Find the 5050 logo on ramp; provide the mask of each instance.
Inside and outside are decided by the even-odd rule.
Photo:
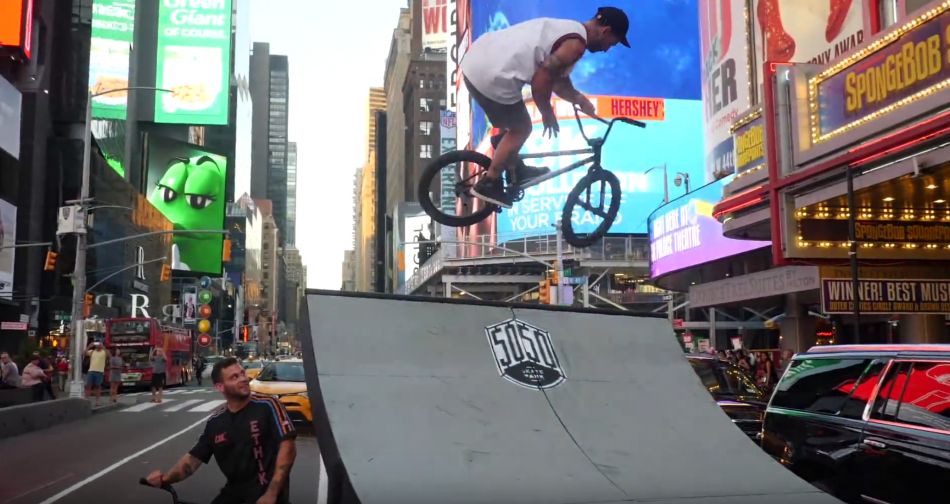
[[[486,335],[491,346],[498,370],[502,377],[520,386],[533,389],[543,389],[556,387],[567,379],[555,353],[549,332],[522,321],[513,318],[506,321],[486,327]]]

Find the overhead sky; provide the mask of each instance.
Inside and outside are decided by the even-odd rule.
[[[367,104],[369,87],[383,86],[383,77],[393,31],[398,21],[399,9],[407,6],[407,0],[352,0],[343,2],[304,0],[253,0],[251,22],[252,41],[269,42],[271,54],[288,55],[290,80],[289,139],[298,143],[297,245],[308,268],[308,286],[312,288],[340,289],[343,252],[351,246],[353,177],[356,169],[366,161]]]

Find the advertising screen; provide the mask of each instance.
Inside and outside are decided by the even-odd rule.
[[[225,183],[229,161],[226,157],[187,143],[154,136],[150,136],[148,144],[148,167],[149,201],[174,224],[175,230],[222,230],[224,225],[226,204]],[[223,236],[219,234],[176,234],[173,240],[172,269],[220,275],[222,268]]]
[[[8,153],[15,159],[19,159],[21,132],[22,95],[17,88],[0,75],[0,149]]]
[[[610,233],[647,233],[647,217],[664,199],[663,170],[646,171],[665,164],[670,178],[669,191],[676,192],[672,179],[678,171],[698,182],[703,179],[703,114],[701,96],[697,7],[696,0],[675,2],[654,2],[634,7],[629,3],[622,5],[630,18],[629,38],[632,48],[617,46],[604,53],[588,53],[575,65],[571,77],[575,87],[597,105],[599,114],[612,116],[612,105],[631,99],[652,105],[645,129],[619,124],[613,130],[604,149],[603,166],[619,177],[623,194],[620,212]],[[560,217],[566,196],[586,171],[579,169],[528,189],[523,199],[497,217],[496,231],[500,241],[525,236],[554,233],[554,224]],[[472,41],[487,32],[496,31],[537,17],[553,17],[583,22],[593,17],[602,1],[546,2],[518,0],[473,0],[471,10]],[[535,153],[586,148],[586,144],[570,111],[557,104],[561,133],[554,139],[543,137],[540,115],[533,111],[534,130],[522,153]],[[487,139],[490,126],[481,110],[474,104],[472,118],[472,142],[480,151],[490,150]],[[582,158],[569,156],[532,161],[528,163],[556,170]],[[600,223],[594,215],[578,214],[574,220],[575,232],[588,232]],[[583,119],[583,125],[588,136],[603,136],[605,127],[593,119]],[[530,99],[530,88],[526,86],[524,91]],[[536,110],[529,102],[529,110]]]
[[[95,95],[106,91],[128,87],[130,50],[133,39],[135,0],[96,0],[93,4],[92,27],[90,46],[89,87],[91,93]],[[92,114],[94,118],[125,119],[127,107],[127,91],[117,91],[93,98]]]
[[[733,157],[733,137],[730,132],[730,127],[740,114],[748,110],[750,99],[750,80],[746,28],[746,2],[735,0],[699,0],[703,102],[705,111],[705,146],[706,182],[735,172],[735,161]]]
[[[172,92],[156,93],[155,123],[205,124],[216,125],[227,124],[230,80],[231,0],[211,0],[199,2],[182,0],[163,0],[159,8],[156,81],[159,88],[168,89]]]
[[[0,200],[0,298],[12,296],[14,275],[14,263],[16,250],[13,246],[16,239],[16,227],[17,207],[3,200]]]
[[[733,177],[726,177],[696,190],[658,209],[650,218],[650,234],[651,277],[654,278],[675,271],[753,250],[770,246],[771,242],[763,241],[737,240],[724,237],[722,231],[722,224],[712,216],[712,209],[722,198],[724,186],[730,182]]]
[[[762,61],[827,64],[841,55],[862,44],[865,36],[864,27],[865,20],[864,9],[866,2],[853,1],[803,0],[754,0],[755,34],[762,34],[765,40],[758,40],[756,54],[757,68],[763,68]]]
[[[19,47],[27,58],[31,58],[32,52],[32,36],[34,0],[0,0],[0,46]]]
[[[449,0],[422,0],[422,44],[424,48],[435,50],[446,50],[449,45],[449,22],[451,13],[450,9]]]

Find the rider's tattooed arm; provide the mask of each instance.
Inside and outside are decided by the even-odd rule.
[[[571,67],[583,56],[586,46],[582,39],[570,39],[565,41],[551,54],[547,56],[535,73],[531,81],[533,99],[542,113],[551,113],[550,99],[551,93],[555,91],[557,83],[563,79]]]
[[[269,484],[266,492],[273,497],[278,496],[286,484],[288,478],[296,456],[295,440],[291,439],[285,439],[280,444],[273,475]]]
[[[172,484],[186,479],[196,472],[202,463],[199,459],[189,453],[187,453],[177,462],[175,466],[162,476],[162,482]]]

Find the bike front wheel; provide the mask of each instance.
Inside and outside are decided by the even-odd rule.
[[[619,211],[621,196],[620,182],[612,172],[600,169],[590,172],[578,182],[567,197],[563,211],[561,224],[564,238],[571,245],[577,247],[587,247],[603,237],[610,228]],[[584,233],[577,232],[575,228],[587,221],[595,223],[597,218],[601,220],[599,224],[593,231]]]
[[[463,150],[444,153],[425,168],[420,179],[417,192],[420,204],[425,212],[434,220],[444,225],[455,227],[465,227],[481,222],[497,209],[496,205],[489,204],[475,198],[471,193],[471,189],[480,176],[486,173],[491,163],[491,158],[474,151]]]

